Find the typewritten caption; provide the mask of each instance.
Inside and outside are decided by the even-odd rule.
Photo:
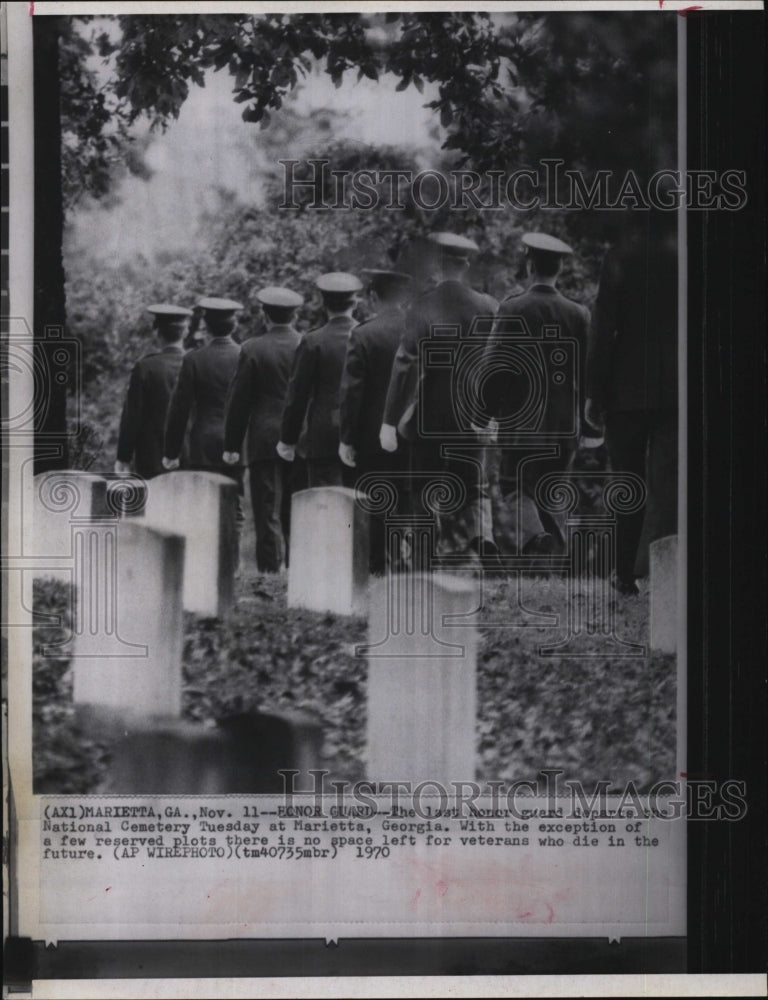
[[[656,849],[664,842],[664,823],[654,819],[598,814],[570,817],[563,809],[506,811],[494,810],[492,816],[457,816],[458,810],[422,805],[418,811],[405,807],[389,807],[385,812],[304,805],[265,807],[254,801],[227,800],[195,801],[192,810],[186,805],[77,802],[70,801],[46,804],[41,825],[42,861],[195,859],[242,860],[278,859],[283,860],[334,859],[341,854],[366,860],[387,859],[406,849],[505,849],[599,848]]]

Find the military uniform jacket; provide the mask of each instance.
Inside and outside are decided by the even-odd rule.
[[[274,326],[263,334],[247,341],[242,345],[236,373],[230,391],[225,424],[225,451],[241,452],[244,435],[247,427],[247,461],[276,460],[276,446],[280,438],[280,427],[293,360],[301,336],[289,325]]]
[[[355,328],[349,338],[340,393],[340,437],[342,442],[353,445],[358,455],[371,456],[380,454],[379,433],[382,421],[393,361],[404,330],[405,316],[400,309],[393,307],[382,311],[373,318]]]
[[[347,316],[333,317],[326,325],[308,333],[301,340],[295,353],[287,394],[281,429],[281,440],[286,444],[299,446],[299,451],[311,460],[337,458],[339,441],[339,391],[349,335],[356,322]]]
[[[183,348],[170,344],[158,352],[144,357],[135,366],[131,374],[120,423],[117,452],[117,460],[126,463],[133,461],[137,475],[149,479],[163,472],[162,464],[165,422],[171,397],[184,356]]]
[[[450,432],[458,430],[453,398],[453,366],[421,371],[419,361],[420,343],[431,337],[434,327],[457,328],[457,336],[453,338],[457,349],[468,338],[475,319],[493,317],[499,305],[493,297],[478,292],[453,279],[443,282],[414,301],[406,314],[404,334],[395,356],[385,406],[383,423],[400,427],[408,437],[414,437],[423,413],[427,414],[430,430]],[[487,321],[484,327],[487,332],[490,325]]]
[[[538,414],[537,426],[528,429],[556,433],[574,427],[574,435],[578,433],[584,402],[584,377],[590,318],[589,309],[566,297],[551,285],[534,283],[527,291],[503,301],[498,309],[496,332],[512,334],[524,328],[518,323],[521,319],[532,338],[540,338],[544,327],[558,327],[560,338],[576,341],[574,365],[565,369],[572,375],[559,385],[550,377],[556,373],[544,370],[547,398]],[[501,362],[499,352],[504,350],[504,341],[501,337],[490,341],[484,366],[489,375],[487,398],[492,404],[491,415],[496,416],[519,412],[525,405],[531,390],[530,379],[524,375],[515,378]],[[578,412],[573,411],[578,404]]]
[[[229,388],[237,367],[240,348],[230,336],[212,338],[210,343],[185,355],[170,405],[166,427],[164,452],[166,457],[175,458],[179,455],[188,421],[192,420],[189,438],[189,462],[193,467],[221,467],[224,448],[224,427],[226,403]]]
[[[677,258],[675,234],[673,229],[667,236],[654,240],[646,236],[637,236],[625,247],[610,251],[605,258],[595,308],[587,370],[587,395],[594,399],[599,407],[609,412],[672,409],[677,407]]]

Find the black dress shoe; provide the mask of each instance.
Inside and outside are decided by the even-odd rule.
[[[555,543],[554,537],[549,532],[542,532],[530,539],[523,549],[523,555],[543,555],[548,556],[553,554]]]
[[[495,543],[489,540],[476,538],[470,544],[469,548],[476,553],[479,559],[480,566],[485,576],[498,579],[506,579],[507,573],[502,564],[499,550]]]
[[[627,596],[639,596],[639,590],[634,579],[620,578],[614,569],[610,579],[611,586],[620,594]]]

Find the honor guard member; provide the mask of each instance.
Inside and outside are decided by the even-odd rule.
[[[407,473],[407,458],[404,449],[389,453],[381,447],[379,435],[393,361],[403,333],[405,318],[403,308],[411,293],[412,279],[408,274],[389,270],[369,269],[362,273],[369,283],[369,293],[375,316],[354,329],[349,337],[340,390],[340,433],[339,456],[344,465],[355,470],[358,478],[368,473],[378,473],[384,481],[391,475],[396,496],[400,498],[406,486],[403,475]],[[385,539],[383,517],[371,516],[370,570],[374,573],[383,573],[386,565]]]
[[[131,374],[120,423],[115,472],[122,473],[131,472],[131,462],[136,473],[147,480],[164,472],[162,463],[165,425],[169,404],[184,355],[183,342],[192,310],[172,304],[153,304],[146,310],[154,316],[154,324],[159,350],[145,356],[134,367]]]
[[[565,548],[564,518],[543,510],[536,504],[535,489],[540,478],[549,473],[565,471],[578,444],[581,423],[582,387],[572,378],[558,387],[552,377],[546,377],[547,394],[540,411],[540,419],[535,427],[520,430],[520,444],[535,448],[537,433],[548,448],[557,447],[557,455],[539,459],[532,456],[522,470],[522,495],[519,491],[518,470],[524,451],[509,440],[518,435],[511,425],[502,448],[499,479],[504,509],[496,519],[497,538],[504,548],[513,548],[525,554],[547,555]],[[566,256],[573,253],[572,248],[559,239],[545,233],[530,233],[523,236],[529,280],[528,289],[503,301],[499,307],[496,328],[497,333],[529,333],[539,345],[545,328],[557,328],[560,338],[576,341],[576,363],[570,371],[582,373],[584,369],[590,314],[586,307],[562,295],[556,286]],[[489,342],[484,367],[489,374],[485,394],[493,416],[503,419],[525,410],[532,387],[525,375],[515,373],[504,359],[505,348],[503,338]]]
[[[652,540],[677,532],[678,396],[677,238],[675,213],[651,210],[642,220],[634,220],[620,245],[606,254],[599,285],[587,365],[586,417],[592,425],[605,428],[605,441],[613,471],[635,473],[647,483],[647,504],[617,516],[616,563],[612,584],[622,594],[637,595],[636,577],[648,574],[648,546]]]
[[[321,276],[315,283],[322,295],[327,317],[325,325],[306,334],[299,343],[290,377],[277,452],[284,460],[293,461],[297,450],[307,458],[308,487],[353,485],[355,476],[339,459],[339,391],[349,335],[355,324],[353,313],[362,284],[356,276],[342,272],[331,272]]]
[[[239,462],[243,438],[247,429],[247,457],[250,491],[256,539],[256,561],[259,572],[278,572],[287,551],[290,520],[289,464],[276,454],[287,388],[294,356],[301,337],[293,327],[296,311],[305,300],[288,288],[268,287],[257,292],[265,320],[265,332],[246,341],[241,349],[237,370],[231,387],[226,416],[223,459],[229,466]]]
[[[394,359],[380,434],[380,444],[385,451],[393,452],[398,449],[398,434],[412,441],[411,464],[415,513],[424,513],[420,499],[425,493],[419,480],[426,474],[433,474],[437,482],[445,472],[459,477],[467,502],[456,513],[438,515],[438,554],[451,555],[475,551],[495,562],[489,501],[482,469],[483,455],[475,446],[466,452],[466,459],[444,453],[444,437],[453,438],[455,449],[461,451],[457,436],[462,433],[455,405],[454,364],[420,368],[420,344],[441,327],[452,331],[450,347],[460,351],[462,342],[480,335],[475,320],[488,332],[498,304],[494,298],[471,289],[465,282],[470,256],[480,250],[475,242],[460,235],[440,232],[429,236],[439,255],[439,272],[437,285],[414,300],[406,314],[404,333]],[[469,445],[477,445],[477,437],[470,431]]]
[[[189,468],[225,474],[242,485],[242,469],[239,463],[229,466],[223,462],[225,411],[229,388],[237,367],[241,347],[232,339],[237,326],[237,314],[244,306],[230,299],[210,297],[200,300],[204,321],[211,338],[209,342],[185,355],[170,405],[166,426],[164,467],[168,469],[178,468],[182,442],[191,417],[189,436]]]

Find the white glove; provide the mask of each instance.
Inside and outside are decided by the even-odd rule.
[[[471,423],[472,430],[477,434],[479,438],[484,444],[489,445],[496,443],[498,439],[498,432],[499,426],[497,421],[492,417],[484,428]]]
[[[604,423],[603,414],[593,399],[587,397],[585,405],[585,417],[588,424],[596,430],[602,431],[604,427]]]
[[[356,454],[353,446],[342,443],[339,443],[338,454],[343,464],[351,468],[356,467]]]
[[[285,444],[284,442],[280,441],[276,447],[277,454],[286,461],[293,462],[295,458],[295,446]]]
[[[120,474],[130,474],[131,471],[130,467],[130,463],[126,462],[116,461],[114,464],[114,472]]]
[[[180,466],[180,461],[178,458],[172,459],[163,456],[162,461],[163,468],[167,471],[172,471],[177,470]]]
[[[228,465],[234,465],[238,463],[241,455],[237,452],[230,452],[224,451],[222,457],[224,463]]]
[[[398,445],[396,427],[382,423],[379,436],[380,444],[383,450],[389,452],[396,452]]]

